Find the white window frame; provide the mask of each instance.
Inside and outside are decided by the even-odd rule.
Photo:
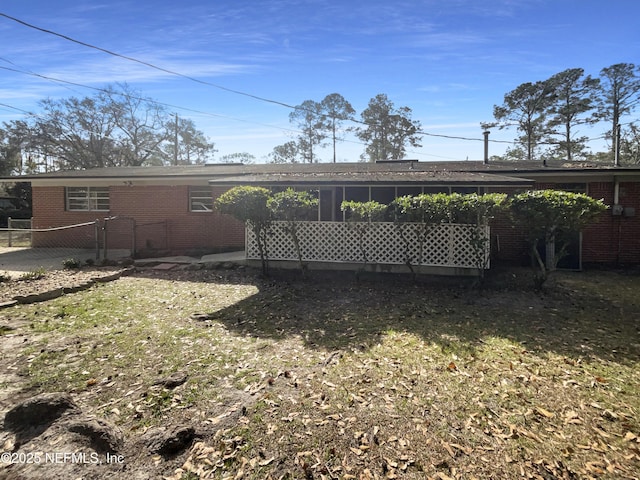
[[[196,213],[209,213],[213,211],[213,195],[210,187],[200,187],[194,186],[189,188],[189,211]]]
[[[65,203],[67,211],[110,211],[109,187],[66,187],[65,192]]]

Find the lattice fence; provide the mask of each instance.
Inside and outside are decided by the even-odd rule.
[[[477,253],[474,247],[474,238],[489,238],[489,227],[478,227],[474,225],[444,224],[429,226],[422,224],[396,224],[388,222],[372,223],[300,222],[298,232],[303,260],[307,262],[333,262],[360,263],[364,262],[363,251],[369,264],[406,264],[432,266],[443,266],[465,268],[476,268],[480,265],[488,266],[490,247],[488,240],[484,246],[484,252]],[[297,260],[294,245],[282,222],[274,222],[268,240],[268,256],[270,260]],[[260,259],[254,233],[248,228],[246,232],[247,237],[247,259]]]

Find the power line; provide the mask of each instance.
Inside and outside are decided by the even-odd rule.
[[[169,69],[141,60],[81,41],[60,33],[34,25],[1,12],[1,16],[30,28],[49,34],[86,47],[100,51],[109,55],[131,61],[168,74],[181,77],[200,84],[210,86],[218,89],[264,102],[279,105],[291,109],[295,109],[296,107],[283,102],[259,96],[206,81]]]
[[[202,111],[157,101],[149,98],[144,98],[132,95],[129,93],[110,90],[103,88],[86,85],[40,74],[32,71],[28,71],[10,67],[0,66],[0,69],[13,72],[32,76],[52,82],[75,86],[109,94],[115,94],[131,99],[144,101],[162,106],[173,108],[204,115],[229,119],[241,122],[249,123],[276,129],[287,132],[298,134],[304,133],[302,131],[241,119],[229,116]],[[450,158],[422,152],[409,151],[406,153],[411,153],[417,155],[439,158]],[[343,143],[350,143],[362,146],[368,145],[366,143],[340,138],[337,140]],[[4,106],[24,113],[28,115],[44,118],[40,115],[7,105]],[[0,59],[12,65],[18,67],[15,63],[1,56]],[[86,129],[84,129],[89,133],[99,134]]]
[[[28,115],[33,115],[33,113],[22,109],[17,107],[12,106],[4,103],[0,103],[0,106],[10,109],[15,110]]]
[[[281,106],[293,110],[306,109],[280,101],[256,95],[203,80],[163,67],[130,56],[124,55],[102,47],[97,46],[45,28],[37,26],[4,13],[0,12],[0,16],[32,29],[61,38],[79,45],[99,51],[115,57],[137,63],[161,72],[187,79],[196,83],[212,87],[235,94],[243,96],[267,103]],[[484,141],[484,138],[474,138],[436,134],[423,131],[418,131],[417,133],[425,136],[470,141]],[[366,126],[372,126],[369,123],[352,118],[345,118],[338,116],[332,118],[349,121]],[[514,143],[512,142],[490,140],[489,141],[495,143]],[[331,118],[331,115],[325,115]]]
[[[52,30],[37,26],[4,13],[0,12],[0,16],[32,29],[61,38],[67,41],[119,58],[139,64],[158,71],[183,78],[196,83],[208,86],[238,95],[244,96],[259,101],[284,107],[293,110],[308,110],[303,107],[241,91],[203,80],[142,60],[82,41],[69,36]],[[142,99],[166,106],[196,113],[224,118],[271,127],[299,134],[299,131],[238,119],[233,117],[209,113],[154,101],[147,99]],[[466,141],[484,142],[484,138],[478,138],[432,133],[417,129],[416,134],[430,137]],[[33,73],[16,70],[5,67],[0,67],[4,69],[32,75],[45,79],[96,90],[103,91],[105,90],[62,80],[56,79]],[[347,118],[339,116],[323,115],[327,117],[349,121],[361,125],[372,126],[372,124],[353,118]],[[487,139],[492,143],[516,145],[522,142],[501,140]],[[558,142],[538,142],[539,145],[554,145]],[[590,141],[606,137],[602,136],[587,140]],[[367,145],[363,143],[351,141],[350,143]]]
[[[226,115],[203,111],[158,101],[153,99],[135,96],[130,94],[82,84],[40,74],[31,71],[27,71],[16,68],[12,68],[0,65],[0,69],[13,72],[31,76],[58,83],[75,86],[109,94],[115,94],[132,99],[143,101],[170,108],[177,109],[197,114],[221,118],[268,127],[284,131],[288,131],[294,133],[302,133],[296,130],[238,118]],[[10,64],[14,65],[16,64],[2,57],[0,59]]]

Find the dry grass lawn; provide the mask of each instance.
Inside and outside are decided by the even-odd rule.
[[[130,479],[151,471],[157,478],[346,479],[403,478],[409,479],[638,478],[640,470],[640,275],[598,271],[560,274],[544,294],[534,294],[520,271],[496,273],[482,291],[438,280],[416,284],[394,276],[355,280],[352,275],[316,275],[302,283],[295,275],[264,280],[250,271],[143,272],[41,304],[16,306],[0,312],[0,323],[16,330],[4,330],[0,371],[5,371],[1,408],[5,411],[19,399],[42,392],[70,391],[84,411],[120,426],[127,436],[123,453]],[[199,434],[187,450],[169,458],[140,450],[139,438],[151,427],[191,424]],[[161,388],[156,380],[176,372],[188,374],[186,383],[175,388]],[[6,473],[16,472],[39,479],[33,470],[4,469]],[[68,478],[76,478],[80,471],[69,465]],[[4,432],[5,449],[14,446]],[[100,478],[100,470],[93,469],[91,478]]]

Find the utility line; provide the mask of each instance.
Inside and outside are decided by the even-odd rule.
[[[149,62],[115,52],[111,50],[97,46],[45,28],[37,26],[4,13],[0,12],[0,16],[32,29],[61,38],[79,45],[105,53],[109,55],[143,65],[161,72],[176,76],[204,85],[212,87],[235,94],[243,96],[267,103],[281,106],[293,110],[305,109],[299,106],[296,106],[280,101],[256,95],[203,80],[166,68],[158,66]],[[441,134],[435,134],[423,131],[417,131],[416,133],[426,136],[469,141],[484,141],[484,138],[474,138],[453,136]],[[368,123],[354,118],[349,118],[337,116],[325,115],[331,118],[335,118],[348,121],[367,126],[372,126]],[[506,141],[496,141],[490,139],[489,141],[495,143],[515,143]]]
[[[296,107],[283,102],[259,96],[206,81],[172,70],[141,60],[81,41],[60,33],[34,25],[1,12],[0,16],[6,18],[22,25],[66,40],[86,47],[100,51],[109,55],[131,61],[168,74],[181,77],[197,83],[209,86],[264,102],[279,105],[291,109],[295,109]]]
[[[280,101],[234,89],[200,79],[126,55],[121,54],[105,48],[97,46],[45,28],[37,26],[4,13],[0,12],[0,16],[32,29],[55,36],[79,45],[102,52],[109,55],[146,66],[158,71],[183,78],[196,83],[208,86],[263,102],[281,106],[293,110],[307,109]],[[484,138],[478,138],[431,133],[418,129],[415,133],[424,136],[456,140],[484,142]],[[168,104],[163,105],[196,113],[214,116],[266,126],[270,125],[253,122],[222,115],[208,113]],[[25,73],[46,79],[68,84],[96,90],[100,89],[62,80],[49,78],[42,75],[14,70],[20,73]],[[324,115],[331,118],[335,118],[367,126],[373,126],[366,122],[352,118],[338,116]],[[494,143],[517,145],[522,142],[489,139],[489,142]],[[559,142],[538,142],[539,145],[553,145]],[[296,133],[302,132],[279,127],[272,127]],[[590,141],[606,137],[602,136],[587,140]],[[0,67],[6,70],[13,70],[6,67]]]
[[[122,92],[108,90],[108,89],[86,85],[40,74],[37,73],[4,66],[0,66],[0,69],[13,72],[36,77],[42,79],[53,82],[75,86],[109,94],[115,94],[136,100],[144,101],[158,105],[171,108],[207,116],[226,119],[268,127],[299,134],[301,132],[293,129],[247,120],[225,115],[198,110],[158,101],[150,98],[145,98],[136,96]],[[15,65],[14,63],[4,58],[0,58],[6,62]]]
[[[103,88],[86,85],[40,74],[15,68],[0,66],[0,69],[32,76],[52,82],[75,86],[109,94],[114,94],[136,100],[144,101],[162,106],[178,109],[193,113],[216,117],[225,118],[241,122],[249,123],[276,129],[287,132],[298,134],[302,134],[302,131],[246,120],[224,115],[207,112],[157,101],[149,98],[144,98],[132,95],[130,93],[113,91]],[[412,153],[417,155],[440,158],[450,158],[422,152],[409,151],[406,153]],[[31,116],[37,116],[44,119],[41,115],[35,114],[9,105],[3,104],[7,107],[24,113]],[[338,141],[362,146],[366,146],[367,144],[353,140],[339,138]],[[19,67],[15,63],[1,56],[0,59],[12,65]],[[99,133],[84,129],[89,133],[97,134]]]

